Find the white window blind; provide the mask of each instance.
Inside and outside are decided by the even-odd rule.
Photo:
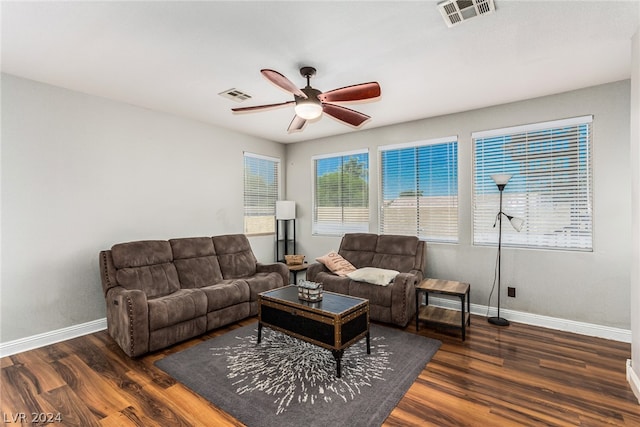
[[[439,242],[458,242],[458,169],[457,136],[413,143],[380,147],[380,220],[379,229],[381,234],[390,234],[413,235],[428,241]]]
[[[275,233],[275,202],[279,199],[280,165],[280,159],[244,152],[244,234],[260,234]]]
[[[592,251],[592,155],[591,140],[592,116],[575,118],[489,131],[473,133],[474,153],[474,244],[497,244],[498,232],[493,226],[499,207],[499,191],[490,176],[499,173],[511,174],[512,178],[505,187],[503,195],[503,210],[506,214],[521,218],[525,221],[521,232],[515,232],[508,222],[503,222],[503,244],[512,246]]]
[[[345,153],[339,153],[326,156],[316,156],[312,157],[314,178],[314,199],[312,231],[314,235],[342,235],[347,232],[369,232],[369,167],[368,150]]]

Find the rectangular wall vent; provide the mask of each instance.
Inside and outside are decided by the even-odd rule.
[[[237,102],[242,102],[246,100],[251,98],[251,96],[241,91],[234,88],[232,88],[227,90],[220,93],[219,94],[219,95]]]
[[[493,0],[446,0],[446,1],[438,3],[438,7],[448,27],[452,27],[462,22],[477,16],[487,14],[495,11],[495,8]]]

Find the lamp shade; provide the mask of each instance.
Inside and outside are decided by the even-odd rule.
[[[511,178],[513,176],[509,174],[493,174],[495,175],[491,175],[491,177],[494,181],[496,185],[501,186],[499,185],[505,186]]]
[[[286,220],[295,219],[296,215],[295,210],[295,201],[276,201],[276,220]]]
[[[509,220],[514,229],[518,232],[520,232],[524,224],[524,220],[520,218],[514,217],[509,217]]]

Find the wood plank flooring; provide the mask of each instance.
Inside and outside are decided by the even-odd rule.
[[[630,355],[630,345],[622,343],[518,324],[502,328],[491,325],[483,317],[473,316],[465,343],[460,341],[459,331],[421,326],[418,334],[442,340],[442,346],[387,419],[386,426],[640,426],[640,407],[626,380],[625,364]],[[125,356],[104,331],[0,359],[0,423],[5,425],[122,426],[237,426],[243,425],[156,368],[153,363],[160,358],[236,328],[255,322],[257,318],[251,318],[165,350],[135,360]],[[415,334],[415,322],[404,329]],[[46,421],[48,415],[51,422],[31,422],[34,414],[37,421]]]

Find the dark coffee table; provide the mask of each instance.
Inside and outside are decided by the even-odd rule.
[[[266,326],[294,337],[330,350],[335,358],[337,377],[341,377],[341,359],[345,349],[366,336],[367,354],[370,354],[369,311],[369,300],[324,291],[322,300],[318,302],[309,302],[298,299],[297,286],[292,285],[261,293],[258,298],[259,306],[258,343],[261,342],[262,327]]]

